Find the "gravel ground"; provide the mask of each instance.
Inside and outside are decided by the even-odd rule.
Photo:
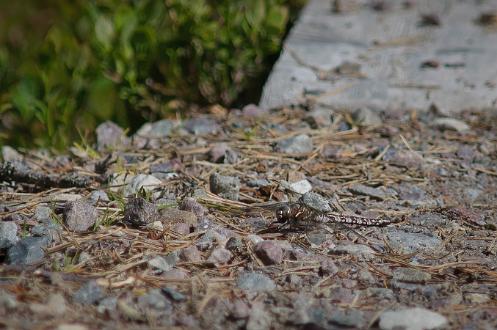
[[[112,123],[103,123],[97,130],[97,143],[93,146],[84,143],[71,148],[66,155],[53,155],[45,150],[23,151],[4,146],[0,177],[0,326],[9,329],[110,329],[118,328],[305,329],[377,328],[382,329],[491,329],[497,327],[496,253],[497,117],[488,113],[464,112],[456,118],[445,118],[435,112],[401,112],[375,113],[364,107],[347,114],[312,105],[268,111],[252,106],[230,112],[214,106],[208,114],[184,121],[168,120],[146,124],[134,136],[126,136],[124,130]],[[275,206],[312,194],[319,194],[336,213],[391,220],[386,227],[363,227],[317,223],[304,229],[275,227]]]

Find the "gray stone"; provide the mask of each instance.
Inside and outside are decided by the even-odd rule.
[[[263,241],[258,243],[254,247],[254,251],[256,255],[260,258],[265,265],[269,265],[280,264],[283,259],[283,251],[281,247],[277,244],[271,241]]]
[[[369,246],[360,244],[347,243],[338,244],[338,245],[329,251],[331,253],[340,255],[343,254],[349,254],[357,257],[361,260],[371,260],[374,256],[374,251]]]
[[[301,134],[296,136],[283,140],[277,143],[274,149],[278,152],[289,154],[305,154],[309,153],[313,151],[313,144],[312,140],[309,136],[304,134]]]
[[[52,210],[48,207],[43,205],[39,205],[35,208],[35,212],[34,217],[38,222],[43,223],[49,223],[51,222],[51,218]]]
[[[256,188],[269,186],[272,184],[266,179],[252,179],[248,181],[247,182],[247,186],[252,187],[256,187]]]
[[[30,309],[32,312],[56,317],[59,316],[59,317],[65,314],[67,310],[67,304],[65,299],[63,295],[59,293],[53,293],[49,295],[47,302],[43,304],[39,303],[33,303],[30,305]]]
[[[101,314],[108,313],[110,314],[115,312],[116,311],[117,303],[117,297],[108,297],[99,301],[97,308],[98,313]]]
[[[96,208],[89,202],[83,199],[76,201],[67,203],[64,208],[64,220],[66,225],[69,230],[76,232],[84,232],[90,229],[96,222],[98,216],[98,212]]]
[[[124,193],[125,196],[129,196],[133,195],[137,193],[142,189],[147,192],[152,191],[157,188],[162,184],[162,181],[152,175],[140,174],[130,178],[129,183],[125,186]]]
[[[75,302],[85,305],[91,305],[96,303],[100,300],[105,296],[102,288],[98,285],[96,281],[92,280],[83,285],[79,290],[74,293],[73,298]]]
[[[181,302],[186,300],[187,299],[186,296],[172,288],[167,287],[161,289],[162,293],[166,295],[166,297],[167,297],[176,302]]]
[[[124,130],[116,124],[110,121],[106,121],[98,126],[96,130],[97,140],[97,150],[102,151],[108,149],[114,149],[128,145],[129,141],[125,134]]]
[[[304,194],[311,191],[312,190],[312,186],[309,181],[304,179],[299,181],[288,184],[288,188],[292,191],[298,194]]]
[[[148,265],[153,268],[157,269],[163,272],[166,272],[171,270],[175,266],[178,259],[178,255],[175,253],[171,253],[164,257],[160,256],[156,256],[150,260],[148,261]]]
[[[174,224],[181,223],[185,224],[189,227],[196,227],[198,219],[196,215],[192,212],[178,209],[174,208],[164,208],[159,211],[161,220],[165,223],[169,223]]]
[[[466,197],[471,203],[475,201],[483,192],[482,190],[473,188],[465,188],[463,192]]]
[[[0,309],[4,308],[8,310],[12,310],[16,308],[18,306],[18,302],[16,296],[13,295],[6,291],[2,290],[0,290]]]
[[[354,111],[353,116],[354,121],[361,126],[371,127],[378,126],[382,124],[382,120],[378,114],[378,113],[366,107],[362,107]]]
[[[311,126],[311,127],[316,129],[319,128],[329,127],[331,125],[332,121],[332,117],[334,113],[335,112],[331,109],[321,107],[317,107],[313,109],[306,115],[305,119]]]
[[[172,311],[173,307],[171,303],[162,293],[160,289],[153,289],[144,295],[143,295],[138,298],[138,304],[142,310],[147,311],[145,310],[152,309],[161,312],[165,314],[169,314]]]
[[[233,258],[233,254],[228,250],[224,248],[217,248],[212,251],[212,252],[207,261],[212,263],[221,265],[226,264]]]
[[[110,200],[106,192],[102,190],[95,190],[90,194],[89,199],[92,203],[94,205],[95,205],[100,202],[106,203],[110,201]]]
[[[387,232],[387,238],[390,246],[399,252],[406,253],[428,252],[432,252],[437,249],[442,245],[442,241],[438,237],[426,234],[427,233],[411,233],[396,229],[392,229]]]
[[[339,310],[333,311],[329,319],[329,322],[336,325],[343,327],[348,327],[355,328],[359,329],[364,327],[365,323],[365,319],[363,313],[359,310],[353,309],[345,311]]]
[[[169,137],[172,133],[174,128],[177,126],[177,122],[165,119],[151,123],[146,123],[135,133],[135,137],[138,137],[148,139],[161,139]]]
[[[247,104],[249,105],[244,106],[242,110],[242,115],[245,117],[256,118],[266,116],[268,115],[268,111],[265,109],[261,108],[256,105],[252,104]]]
[[[432,126],[443,130],[454,130],[460,132],[468,131],[470,128],[466,123],[460,120],[453,118],[436,118],[431,124]]]
[[[470,303],[473,304],[483,304],[488,302],[492,299],[491,298],[488,294],[482,293],[467,293],[464,295],[464,299]]]
[[[424,283],[432,279],[430,274],[417,269],[411,268],[396,268],[393,273],[393,279],[397,281],[413,283]]]
[[[244,247],[244,245],[242,239],[239,237],[230,237],[226,243],[225,246],[226,249],[235,254],[238,254],[242,252]]]
[[[9,248],[8,253],[8,259],[10,264],[17,265],[30,265],[35,264],[42,261],[45,254],[43,248],[47,247],[48,243],[48,239],[45,237],[26,237],[17,242],[17,243]]]
[[[53,242],[58,243],[61,241],[62,229],[60,225],[56,223],[50,223],[46,224],[42,224],[36,225],[31,229],[31,234],[34,236],[42,237],[46,237],[47,238],[49,242]]]
[[[237,162],[238,160],[238,156],[236,152],[232,149],[225,143],[220,143],[215,145],[210,149],[209,154],[209,158],[211,162],[218,163],[233,164]]]
[[[250,309],[250,314],[247,321],[246,328],[247,330],[251,330],[270,329],[271,327],[272,319],[264,304],[260,302],[257,302],[253,304],[251,311]]]
[[[239,198],[240,185],[241,187],[240,181],[237,177],[225,176],[220,175],[217,173],[213,173],[210,177],[210,191],[215,194],[221,197],[228,199],[237,201]]]
[[[380,329],[385,330],[403,329],[408,330],[426,330],[440,328],[447,326],[448,322],[447,318],[439,314],[423,308],[416,307],[414,308],[408,308],[395,311],[386,311],[380,315],[379,324]]]
[[[387,162],[392,165],[409,168],[420,168],[424,162],[423,158],[418,154],[412,151],[408,150],[398,150],[394,148],[389,148],[383,157],[383,160]]]
[[[371,187],[360,184],[355,184],[348,188],[349,191],[355,194],[368,196],[372,198],[380,200],[384,200],[390,198],[394,196],[394,193],[391,191],[387,191],[384,189]]]
[[[193,212],[197,217],[201,217],[207,214],[207,209],[201,204],[197,202],[194,198],[188,197],[181,202],[180,208],[181,210]]]
[[[202,258],[200,251],[194,246],[190,246],[181,250],[179,256],[183,261],[188,262],[199,262],[203,259]]]
[[[331,207],[330,206],[329,201],[320,195],[314,192],[306,192],[301,198],[301,202],[305,205],[317,211],[326,213],[332,211]]]
[[[0,222],[0,249],[5,249],[10,247],[17,243],[19,239],[17,235],[18,228],[17,227],[16,223],[12,222]]]
[[[365,291],[365,295],[368,297],[374,297],[381,300],[393,300],[395,299],[395,295],[393,291],[391,289],[379,287],[370,287],[372,288],[367,288]]]
[[[165,272],[161,274],[161,278],[165,280],[175,281],[178,280],[183,280],[189,277],[188,273],[180,269],[176,269],[176,268],[169,271]]]
[[[417,201],[426,199],[426,193],[424,190],[417,186],[412,184],[405,183],[401,185],[400,185],[396,188],[398,195],[400,199],[405,200]]]
[[[145,226],[158,220],[159,218],[159,214],[155,205],[151,203],[140,197],[133,197],[128,199],[128,201],[125,207],[123,221],[127,224],[138,227]]]
[[[220,125],[214,120],[209,118],[202,117],[196,118],[186,120],[183,124],[187,131],[193,134],[197,135],[216,134],[220,129]]]
[[[22,161],[23,160],[23,156],[13,148],[7,145],[3,145],[5,146],[2,146],[2,157],[4,162],[18,161]]]
[[[272,279],[265,275],[260,273],[252,272],[245,272],[240,274],[236,282],[236,286],[240,289],[258,292],[271,291],[276,289],[276,286]]]

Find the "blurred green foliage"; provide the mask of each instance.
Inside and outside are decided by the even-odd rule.
[[[136,126],[145,120],[154,120],[167,114],[178,101],[197,104],[221,104],[227,106],[233,104],[252,80],[263,72],[269,58],[278,52],[291,14],[302,5],[303,0],[79,0],[70,2],[59,0],[47,0],[42,4],[35,0],[0,4],[0,142],[21,146],[41,145],[62,148],[82,135],[92,131],[99,122],[110,119],[125,127]]]

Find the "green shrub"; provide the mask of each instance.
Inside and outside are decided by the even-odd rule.
[[[86,135],[101,121],[111,119],[124,126],[162,117],[180,100],[188,103],[232,105],[253,78],[260,75],[268,58],[278,52],[289,18],[289,8],[296,8],[299,1],[277,0],[121,0],[75,1],[51,0],[43,9],[49,8],[54,22],[36,29],[44,38],[36,38],[36,34],[19,46],[0,37],[0,91],[0,123],[3,132],[0,136],[0,141],[26,146],[41,145],[62,148],[81,134]]]

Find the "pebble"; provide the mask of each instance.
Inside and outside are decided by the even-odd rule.
[[[74,293],[73,298],[75,302],[85,305],[91,305],[96,303],[104,297],[104,293],[101,287],[97,283],[96,281],[92,280],[83,285],[79,290]]]
[[[165,280],[175,281],[176,280],[183,280],[190,277],[189,276],[185,271],[184,271],[180,269],[172,269],[172,270],[162,273],[161,278]]]
[[[188,197],[184,199],[180,205],[181,210],[193,212],[197,217],[201,217],[205,215],[208,212],[206,208],[201,204],[197,202],[194,198]]]
[[[209,118],[205,118],[199,117],[201,118],[195,118],[184,121],[183,125],[186,130],[195,135],[216,134],[220,129],[220,125],[214,120]]]
[[[167,287],[161,289],[162,293],[172,300],[176,302],[181,302],[186,300],[187,299],[186,296],[172,288]]]
[[[411,233],[400,230],[395,229],[391,229],[387,234],[387,238],[390,246],[395,249],[399,252],[408,254],[412,253],[425,252],[432,252],[437,249],[442,245],[442,241],[438,237],[426,234],[427,233]]]
[[[334,275],[338,273],[339,272],[339,268],[338,267],[334,261],[329,259],[326,259],[320,262],[319,272],[319,275],[324,277]]]
[[[400,199],[405,200],[417,201],[426,199],[426,191],[415,185],[407,183],[404,183],[395,188],[397,189],[396,190]]]
[[[259,244],[257,243],[261,242],[265,240],[261,237],[257,235],[253,234],[250,234],[246,237],[249,242],[254,245]]]
[[[174,208],[164,208],[159,211],[161,217],[161,221],[165,223],[180,224],[178,223],[187,224],[188,228],[197,226],[197,216],[192,212],[178,209]]]
[[[160,139],[169,137],[177,124],[175,121],[165,119],[151,123],[145,123],[135,134],[135,138],[156,139]]]
[[[43,260],[45,254],[43,249],[48,245],[48,239],[45,237],[27,237],[20,240],[14,245],[9,248],[8,252],[8,256],[9,264],[16,265],[30,265],[35,264]]]
[[[330,323],[343,327],[354,328],[359,329],[364,328],[365,323],[365,319],[364,314],[362,311],[354,309],[350,309],[345,311],[341,310],[337,310],[331,313],[329,320]]]
[[[106,203],[110,201],[110,200],[106,192],[102,190],[95,190],[90,194],[89,199],[92,203],[94,205],[95,205],[100,202]]]
[[[9,248],[17,243],[19,239],[17,235],[18,228],[17,227],[16,223],[12,222],[0,222],[0,250],[3,249]]]
[[[49,223],[47,224],[41,224],[33,226],[31,230],[31,234],[34,236],[42,237],[46,237],[50,243],[53,242],[59,243],[61,241],[62,229],[60,225],[56,223]]]
[[[235,164],[238,160],[238,156],[235,151],[229,147],[226,143],[215,144],[210,150],[209,153],[209,160],[214,163]]]
[[[164,257],[160,256],[156,256],[150,260],[148,261],[148,265],[153,268],[157,269],[163,272],[171,271],[176,264],[178,259],[178,255],[175,253],[171,253]]]
[[[147,229],[162,232],[164,229],[164,227],[161,221],[154,221],[146,226]]]
[[[96,222],[98,215],[98,211],[91,203],[84,199],[82,199],[77,201],[66,203],[64,210],[64,220],[66,225],[69,230],[76,232],[84,232],[91,228]]]
[[[241,184],[239,178],[230,176],[222,176],[217,173],[213,173],[210,177],[210,191],[215,194],[223,198],[236,201],[239,199],[239,193]]]
[[[51,221],[51,216],[52,212],[51,208],[42,205],[38,205],[35,210],[34,218],[39,222],[44,223],[50,223]]]
[[[97,310],[99,314],[109,313],[110,314],[115,312],[117,305],[117,297],[108,297],[103,299],[98,303]]]
[[[267,276],[263,274],[254,272],[245,272],[240,274],[236,282],[236,286],[240,289],[258,292],[271,291],[276,289],[276,286],[273,280]]]
[[[306,120],[312,128],[316,129],[319,128],[329,127],[332,123],[332,117],[334,113],[335,112],[331,109],[320,107],[316,107],[307,114],[304,120]]]
[[[453,118],[438,118],[434,120],[433,120],[431,124],[431,126],[435,127],[442,130],[454,130],[460,132],[468,131],[470,128],[468,124],[467,124],[463,121]]]
[[[303,134],[283,140],[277,143],[275,150],[278,152],[289,154],[306,154],[312,152],[314,147],[313,146],[312,138],[304,134]]]
[[[280,264],[283,259],[283,252],[282,248],[278,245],[271,241],[263,241],[256,244],[254,248],[255,253],[262,261],[266,265],[271,265]]]
[[[153,309],[157,311],[161,311],[162,313],[166,313],[168,314],[172,312],[173,307],[171,303],[162,293],[160,289],[152,289],[147,293],[139,297],[137,302],[139,307],[144,311],[146,311],[149,309]]]
[[[0,290],[0,310],[4,308],[9,310],[13,310],[14,309],[18,306],[18,302],[16,296],[8,292],[1,289]]]
[[[173,226],[172,230],[177,233],[184,236],[190,234],[190,230],[191,226],[189,224],[185,223],[177,223]]]
[[[18,161],[22,161],[23,159],[23,157],[18,151],[11,147],[6,145],[5,145],[3,146],[2,147],[2,158],[4,162]]]
[[[409,168],[420,168],[424,161],[422,157],[418,154],[412,151],[406,150],[398,150],[394,148],[389,148],[383,157],[383,160],[387,162],[392,165]]]
[[[88,327],[82,324],[66,324],[64,323],[57,326],[56,330],[88,330]]]
[[[128,199],[128,201],[125,206],[123,222],[127,224],[138,227],[143,226],[158,221],[159,215],[156,208],[154,204],[147,201],[143,198],[139,197],[133,197]]]
[[[190,246],[181,250],[179,256],[183,261],[188,262],[199,262],[203,259],[202,258],[200,251],[194,246]]]
[[[355,194],[368,196],[375,199],[382,200],[393,197],[395,194],[392,192],[385,191],[384,189],[371,187],[361,184],[355,184],[350,187],[347,189],[351,192]]]
[[[247,186],[252,187],[258,188],[261,187],[266,187],[271,185],[271,183],[266,179],[249,179],[251,180],[247,181]]]
[[[244,106],[242,110],[242,115],[245,117],[250,117],[254,118],[261,117],[268,115],[268,111],[265,109],[261,108],[256,105],[252,104],[247,104],[249,105]]]
[[[408,308],[395,311],[386,311],[380,315],[379,324],[380,329],[385,330],[403,329],[408,330],[426,330],[440,328],[447,326],[448,320],[442,315],[420,307],[416,307],[412,308]]]
[[[250,314],[250,309],[248,305],[244,301],[240,299],[237,299],[229,305],[230,309],[230,314],[233,318],[238,319],[243,319],[247,318]]]
[[[330,206],[329,201],[322,196],[314,192],[308,192],[301,197],[302,202],[307,206],[317,211],[322,212],[328,212],[332,211],[331,207]]]
[[[250,314],[248,318],[246,326],[246,330],[253,330],[270,329],[271,327],[272,320],[271,316],[268,312],[266,307],[262,302],[257,302],[252,305],[252,309],[250,310]]]
[[[50,294],[47,302],[43,304],[39,303],[33,303],[29,306],[31,311],[34,313],[38,313],[48,315],[55,316],[61,316],[66,312],[67,308],[66,301],[62,294],[57,293]]]
[[[129,141],[125,134],[124,130],[116,124],[110,121],[106,121],[99,125],[96,130],[97,142],[97,150],[102,151],[108,149],[114,149],[128,145]]]
[[[233,254],[228,250],[224,248],[217,248],[212,251],[212,252],[207,261],[212,263],[221,265],[226,264],[233,258]]]
[[[393,279],[397,281],[413,283],[424,283],[432,279],[430,274],[417,269],[411,268],[405,268],[399,267],[394,270],[393,275]]]
[[[289,185],[290,189],[296,193],[300,194],[304,194],[309,192],[312,190],[312,186],[310,182],[307,180],[300,180]]]
[[[473,188],[465,188],[463,192],[466,197],[470,203],[473,203],[476,199],[477,201],[478,197],[484,192],[482,190]]]
[[[239,237],[230,237],[226,243],[225,246],[226,249],[235,254],[238,254],[242,252],[244,248],[244,245],[242,239]]]
[[[152,191],[157,188],[162,184],[162,181],[152,175],[141,174],[134,176],[130,179],[129,183],[125,186],[124,193],[125,196],[129,196],[133,195],[137,193],[142,189],[147,192]]]
[[[483,304],[489,302],[491,299],[489,295],[488,294],[480,293],[467,293],[464,295],[464,299],[470,303],[473,304]]]
[[[353,113],[353,118],[356,123],[362,126],[368,126],[366,127],[375,126],[380,126],[383,122],[378,113],[369,108],[365,107],[357,109]]]
[[[374,256],[374,251],[369,246],[360,244],[346,243],[342,243],[333,248],[328,252],[339,255],[344,254],[349,254],[355,256],[361,260],[371,260]]]

